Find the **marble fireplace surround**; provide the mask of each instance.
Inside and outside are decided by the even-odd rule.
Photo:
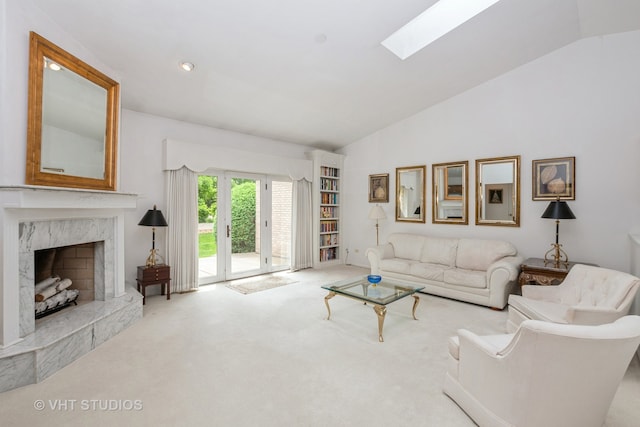
[[[124,211],[136,207],[137,195],[102,191],[65,189],[28,186],[0,187],[0,392],[24,385],[40,381],[123,330],[142,316],[141,296],[131,287],[124,285]],[[34,250],[65,246],[89,242],[100,242],[96,247],[96,281],[95,300],[67,308],[59,312],[36,321],[34,314]]]

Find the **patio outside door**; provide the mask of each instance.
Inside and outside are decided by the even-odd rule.
[[[199,176],[199,283],[205,284],[234,279],[290,268],[292,185],[290,180],[273,178],[261,175],[218,172]]]

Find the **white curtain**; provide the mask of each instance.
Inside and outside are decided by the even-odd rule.
[[[293,182],[293,203],[292,236],[292,264],[291,268],[295,271],[313,266],[312,243],[312,210],[311,183],[304,178]]]
[[[167,237],[167,263],[172,267],[172,291],[183,292],[198,289],[198,243],[197,239],[198,225],[198,174],[185,167],[180,169],[167,171],[168,176],[167,191],[168,210],[167,215],[168,228]]]

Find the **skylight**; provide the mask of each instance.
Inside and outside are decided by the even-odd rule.
[[[499,1],[500,0],[441,0],[413,19],[382,42],[381,44],[403,60],[407,58],[426,46],[454,29]]]

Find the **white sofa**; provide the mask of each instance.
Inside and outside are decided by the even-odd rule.
[[[517,253],[517,249],[510,243],[505,241],[459,238],[445,238],[403,233],[396,233],[389,236],[388,243],[367,249],[366,254],[369,260],[372,274],[378,274],[384,277],[397,278],[426,287],[421,292],[460,300],[499,309],[504,308],[517,280],[522,259]]]

